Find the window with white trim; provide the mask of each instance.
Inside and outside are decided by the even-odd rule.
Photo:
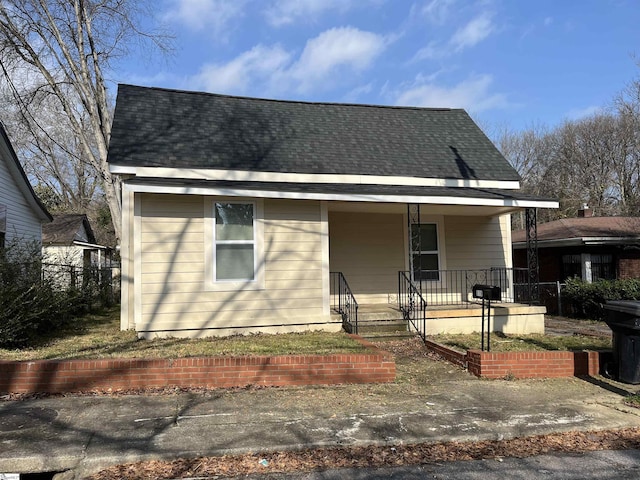
[[[213,232],[214,254],[213,277],[215,282],[255,281],[256,277],[256,258],[257,260],[255,223],[256,215],[256,204],[252,202],[229,202],[214,202],[214,227]]]
[[[411,224],[412,246],[418,244],[416,239],[419,234],[420,251],[411,250],[413,275],[414,280],[432,280],[437,281],[440,279],[439,275],[440,265],[438,235],[438,227],[436,223]]]

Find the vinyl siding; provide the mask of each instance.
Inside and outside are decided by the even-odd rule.
[[[7,246],[13,242],[32,242],[41,243],[41,225],[40,220],[26,200],[23,194],[20,190],[6,163],[13,160],[0,157],[0,204],[5,205],[7,210],[6,229],[6,240]]]
[[[210,335],[238,328],[242,331],[251,331],[261,327],[285,328],[292,325],[321,323],[329,320],[329,316],[323,316],[322,252],[322,234],[320,201],[264,200],[262,221],[264,252],[264,289],[235,289],[228,291],[211,291],[206,288],[205,249],[212,248],[205,223],[212,220],[207,215],[207,209],[212,207],[216,197],[178,195],[142,194],[136,199],[141,202],[138,242],[141,251],[139,279],[141,286],[140,312],[136,327],[138,331],[177,335],[190,331],[201,330],[198,335]]]
[[[511,267],[509,214],[493,217],[445,216],[445,237],[447,269],[452,270],[463,270],[484,269],[492,267]]]
[[[398,271],[405,269],[404,226],[403,215],[374,213],[329,212],[330,249],[330,271],[342,272],[359,302],[387,301],[389,295],[393,295],[397,292]]]

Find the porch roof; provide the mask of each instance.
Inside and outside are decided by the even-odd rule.
[[[363,184],[309,184],[294,182],[260,182],[220,181],[185,179],[167,179],[136,177],[124,182],[133,191],[153,193],[166,193],[275,198],[382,203],[417,203],[424,204],[488,206],[518,208],[558,208],[557,201],[520,192],[515,190],[488,189],[465,187],[436,187]]]

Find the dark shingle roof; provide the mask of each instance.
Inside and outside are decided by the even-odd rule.
[[[97,243],[88,219],[86,215],[82,214],[62,214],[53,216],[53,222],[43,225],[42,230],[42,241],[44,245],[58,244],[59,245],[71,245],[76,238],[76,236],[83,226],[87,234],[88,239],[88,243]]]
[[[625,238],[640,237],[640,217],[582,217],[578,218],[567,218],[544,223],[537,226],[537,235],[538,241],[576,239],[589,237],[610,238]],[[512,233],[512,242],[526,242],[526,230],[519,230]]]
[[[518,181],[520,177],[463,109],[434,109],[267,100],[123,85],[119,85],[108,159],[111,164],[126,166],[149,166],[321,174],[349,174],[384,175],[437,178]]]

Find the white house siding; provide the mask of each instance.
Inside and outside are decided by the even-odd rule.
[[[83,249],[75,246],[50,245],[43,247],[43,262],[46,263],[83,267],[83,260],[84,258]]]
[[[445,216],[445,238],[447,261],[447,270],[462,270],[485,269],[493,267],[511,267],[509,214],[491,217],[473,216]]]
[[[5,158],[3,155],[4,147],[0,151],[1,160],[0,158],[0,205],[6,206],[6,234],[5,239],[7,245],[18,242],[23,243],[29,243],[34,242],[39,246],[41,242],[41,222],[28,203],[7,166],[6,162],[14,160]]]
[[[330,258],[330,270],[343,273],[357,300],[361,303],[370,303],[387,302],[389,298],[397,293],[398,271],[405,270],[406,259],[404,215],[400,214],[368,213],[361,212],[329,212]]]
[[[134,240],[141,253],[138,261],[134,262],[135,280],[140,285],[136,300],[136,329],[143,336],[204,336],[263,331],[269,332],[317,329],[339,329],[339,325],[330,323],[323,286],[322,258],[323,244],[327,239],[321,221],[321,203],[316,201],[264,200],[263,230],[264,234],[264,289],[211,291],[206,288],[205,273],[205,249],[211,248],[205,221],[211,221],[206,209],[213,206],[215,198],[187,195],[142,194],[135,198],[140,204],[140,217],[134,223]]]
[[[510,216],[508,214],[497,216],[444,216],[446,256],[446,269],[450,271],[442,275],[441,281],[429,285],[427,302],[444,301],[451,303],[464,302],[470,299],[472,285],[476,283],[487,283],[494,284],[498,280],[479,272],[476,276],[459,271],[464,270],[480,270],[485,271],[494,267],[511,267],[510,234]],[[511,284],[503,294],[507,297],[511,295]]]

